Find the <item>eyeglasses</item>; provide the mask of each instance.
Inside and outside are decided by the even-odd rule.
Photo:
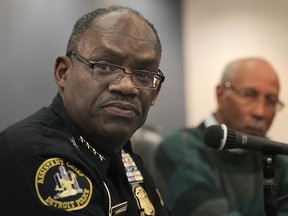
[[[128,73],[125,68],[120,66],[108,63],[104,63],[95,61],[90,61],[86,59],[76,52],[72,50],[70,56],[74,57],[78,60],[92,69],[92,75],[93,79],[100,81],[100,82],[116,84],[123,78],[125,73],[131,75],[131,79],[133,83],[135,88],[151,90],[156,90],[159,86],[161,82],[164,82],[165,77],[163,73],[159,70],[156,72],[152,72],[144,70],[133,70],[132,73]]]
[[[224,87],[231,90],[239,96],[248,103],[254,103],[259,100],[259,91],[258,93],[255,89],[247,88],[239,88],[235,87],[229,82],[225,82],[224,85]],[[266,107],[275,108],[278,110],[280,110],[284,107],[284,103],[283,103],[274,95],[266,95],[264,101]]]

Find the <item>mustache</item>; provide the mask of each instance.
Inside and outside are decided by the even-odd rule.
[[[135,102],[134,98],[135,98],[134,96],[114,94],[112,95],[108,98],[103,101],[100,105],[102,107],[103,107],[110,103],[111,102],[120,101],[132,104],[137,110],[138,113],[139,111],[139,114],[142,110],[139,104]]]
[[[246,123],[241,126],[241,129],[246,129],[250,130],[249,129],[257,130],[262,133],[260,134],[265,134],[268,128],[266,124],[263,120],[259,120],[254,118],[250,122]]]

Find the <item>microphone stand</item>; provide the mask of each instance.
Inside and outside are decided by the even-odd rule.
[[[277,216],[277,195],[275,181],[274,176],[275,178],[275,176],[274,155],[272,155],[268,154],[264,156],[263,163],[263,167],[264,187],[264,202],[265,212],[265,216]]]

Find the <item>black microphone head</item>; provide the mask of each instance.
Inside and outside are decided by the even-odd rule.
[[[207,127],[204,132],[204,142],[210,147],[220,149],[223,141],[224,135],[224,131],[221,125],[213,125],[208,127]]]
[[[225,124],[220,124],[222,125],[213,125],[207,128],[206,129],[204,133],[204,140],[207,145],[220,151],[220,150],[233,148],[237,147],[237,135],[236,131],[234,131],[228,128],[227,127]],[[238,138],[239,140],[239,135]]]

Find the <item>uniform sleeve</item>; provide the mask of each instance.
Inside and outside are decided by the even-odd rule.
[[[181,131],[178,131],[163,140],[156,154],[156,165],[164,180],[168,190],[164,192],[167,206],[171,209],[173,214],[179,216],[185,216],[189,215],[198,216],[207,216],[211,215],[216,216],[242,216],[237,212],[228,212],[228,201],[220,194],[218,183],[213,173],[212,169],[208,164],[212,163],[205,153],[205,146],[198,140],[196,138]]]
[[[77,164],[59,157],[47,158],[41,158],[33,155],[34,147],[30,149],[31,144],[21,148],[16,148],[13,142],[8,142],[6,138],[6,133],[0,134],[0,168],[1,172],[0,181],[1,190],[0,203],[0,215],[10,216],[21,215],[62,216],[72,216],[105,215],[100,200],[102,196],[99,187],[96,186],[92,188],[90,180],[85,176]],[[69,179],[64,178],[68,175],[73,176]],[[92,192],[100,196],[92,196]],[[73,184],[73,188],[69,187]]]

